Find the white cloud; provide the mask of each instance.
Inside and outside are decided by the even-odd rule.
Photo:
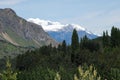
[[[55,22],[47,20],[42,20],[38,18],[30,18],[26,20],[30,21],[28,22],[32,22],[42,26],[42,28],[46,31],[55,31],[64,30],[65,28],[66,31],[73,30],[75,28],[77,30],[83,30],[84,32],[85,28],[81,27],[80,25],[74,24],[64,24],[66,25],[59,23],[61,22]]]
[[[26,0],[0,0],[0,5],[14,5],[22,2]]]
[[[35,23],[42,26],[45,31],[58,31],[58,30],[63,28],[65,26],[63,25],[62,24],[58,22],[54,22],[47,20],[41,20],[38,18],[33,19],[35,18],[29,18],[28,21]]]

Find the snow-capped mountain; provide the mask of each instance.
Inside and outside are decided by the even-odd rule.
[[[35,18],[29,18],[28,21],[35,23],[44,27],[42,28],[46,31],[58,31],[65,30],[70,31],[74,29],[74,28],[78,30],[78,31],[80,30],[84,30],[86,29],[78,25],[74,24],[66,24],[64,25],[58,22],[54,22],[47,20],[40,20],[39,18],[33,19]]]
[[[73,29],[76,29],[78,32],[79,38],[81,38],[86,35],[87,35],[88,38],[93,39],[99,36],[97,35],[96,35],[88,31],[84,28],[79,25],[73,24],[65,24],[65,25],[58,22],[54,22],[47,20],[40,20],[39,18],[33,19],[35,18],[29,18],[28,21],[31,22],[35,23],[42,26],[45,31],[52,37],[56,40],[56,41],[61,42],[64,40],[66,40],[66,41],[69,45],[71,42],[71,38]]]

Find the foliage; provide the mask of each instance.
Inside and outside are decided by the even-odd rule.
[[[113,26],[111,30],[111,41],[112,47],[120,46],[120,30],[117,28],[116,28]]]
[[[110,79],[115,80],[119,80],[120,78],[120,69],[112,68],[111,69],[110,75],[113,77]]]
[[[35,68],[31,70],[23,71],[18,75],[18,80],[54,80],[55,74],[56,74],[54,70],[44,68],[40,67],[35,67]]]
[[[58,72],[57,72],[54,80],[61,80],[61,78]]]
[[[78,35],[76,29],[74,29],[72,35],[72,40],[71,44],[72,52],[73,52],[79,48],[79,40]]]
[[[108,35],[108,31],[104,32],[103,33],[103,39],[102,37],[103,41],[102,40],[103,43],[103,47],[107,47],[111,46],[110,43],[110,36]]]
[[[95,65],[93,66],[97,68],[92,68],[92,71],[90,73],[89,67],[87,69],[84,65],[85,69],[82,66],[81,68],[82,70],[87,73],[87,76],[88,75],[92,75],[93,77],[94,71],[97,69],[97,73],[101,75],[101,79],[104,80],[104,79],[111,80],[113,79],[116,80],[119,78],[117,74],[120,68],[120,46],[112,46],[112,39],[111,39],[113,36],[110,36],[109,37],[107,32],[105,32],[103,37],[97,39],[91,40],[86,37],[88,36],[83,37],[79,43],[78,39],[74,37],[73,40],[73,44],[69,45],[66,45],[66,42],[64,41],[56,48],[57,47],[52,47],[52,45],[44,46],[34,50],[30,50],[23,54],[17,56],[16,59],[16,69],[20,71],[22,73],[18,75],[18,80],[54,80],[55,78],[56,72],[59,72],[60,78],[62,80],[73,80],[73,77],[75,77],[75,79],[79,79],[80,77],[77,73],[76,76],[72,76],[76,73],[76,68],[80,65],[82,65],[86,63],[88,65],[93,64]],[[104,41],[107,41],[105,44]],[[111,70],[111,69],[115,69],[116,70]],[[86,72],[88,72],[91,74],[89,74]],[[96,77],[98,78],[98,74]],[[77,33],[76,31],[75,34]],[[108,42],[110,43],[107,43]]]
[[[92,65],[86,69],[84,68],[86,67],[79,66],[78,69],[78,76],[76,73],[74,76],[74,80],[101,80],[101,79],[100,75],[99,78],[96,70]]]
[[[6,70],[2,72],[4,73],[0,73],[0,76],[2,80],[17,80],[17,73],[12,71],[11,64],[9,59],[7,59],[6,66]]]
[[[91,40],[87,38],[86,34],[81,40],[80,43],[80,48],[83,49],[87,49],[92,52],[97,51],[101,48],[100,47],[99,43]]]
[[[66,52],[67,49],[66,42],[67,41],[63,40],[62,45],[62,50],[65,54],[67,51]]]

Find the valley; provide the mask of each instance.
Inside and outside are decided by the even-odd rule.
[[[0,80],[107,80],[119,80],[120,78],[120,28],[113,26],[111,29],[110,35],[109,33],[108,35],[108,31],[103,31],[103,35],[99,36],[76,24],[62,24],[59,22],[54,22],[46,20],[35,19],[31,18],[27,20],[23,18],[18,16],[15,12],[15,11],[9,8],[4,8],[6,9],[0,9]]]

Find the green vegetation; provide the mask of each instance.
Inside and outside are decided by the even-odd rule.
[[[86,66],[83,67],[79,66],[78,69],[78,77],[76,73],[74,76],[74,80],[101,80],[101,79],[100,75],[99,77],[97,77],[98,75],[96,70],[92,65],[85,70],[85,68]]]
[[[71,44],[72,52],[75,52],[79,47],[79,39],[76,29],[74,29],[73,32],[72,36],[72,40]]]
[[[119,80],[120,78],[120,46],[119,42],[120,36],[120,30],[117,28],[113,27],[111,31],[111,35],[108,35],[107,31],[105,32],[103,32],[103,36],[99,38],[92,40],[88,39],[87,36],[84,36],[79,43],[79,39],[77,37],[77,32],[75,29],[73,32],[72,40],[72,44],[70,45],[66,45],[66,41],[65,40],[56,48],[57,47],[52,47],[52,45],[44,46],[34,50],[29,50],[27,51],[23,54],[18,55],[17,57],[12,60],[14,61],[15,59],[15,68],[13,68],[19,72],[21,72],[17,75],[17,79],[20,80],[106,80],[104,79],[111,80]],[[94,66],[91,66],[91,64],[94,64]],[[77,69],[78,67],[78,71]]]
[[[20,77],[18,76],[17,78],[18,73],[14,72],[13,71],[11,67],[10,59],[8,58],[6,62],[6,71],[3,71],[3,73],[0,73],[0,79],[5,80],[20,80],[18,79],[23,80],[62,80],[60,75],[57,71],[56,73],[53,71],[48,69],[44,71],[41,69],[39,68],[41,67],[37,68],[30,73],[26,74],[28,75],[22,74],[23,75],[26,77],[22,78],[24,77]],[[79,66],[78,69],[78,74],[75,74],[74,76],[74,80],[101,80],[101,77],[96,77],[98,76],[97,73],[97,72],[93,66],[88,67],[86,66],[83,67]],[[40,73],[41,71],[45,73]]]
[[[59,74],[60,73],[56,73],[55,79],[53,80],[61,80],[61,78]]]
[[[120,46],[120,29],[116,28],[113,26],[111,32],[111,46],[114,47]]]
[[[17,80],[17,73],[12,71],[11,64],[9,58],[7,58],[6,65],[6,70],[2,72],[4,73],[0,73],[0,79],[5,80]]]

